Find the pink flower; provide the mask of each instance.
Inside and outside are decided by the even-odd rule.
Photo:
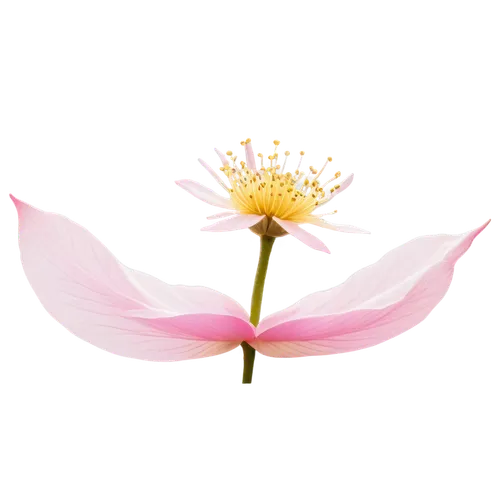
[[[122,264],[86,229],[62,216],[41,211],[12,197],[19,213],[19,240],[23,267],[31,285],[43,305],[56,320],[81,339],[115,354],[146,360],[171,361],[204,357],[224,353],[246,342],[262,354],[277,357],[291,357],[341,353],[369,347],[390,339],[420,323],[443,298],[452,280],[454,265],[489,222],[474,230],[458,235],[440,235],[417,238],[391,251],[376,263],[357,272],[341,285],[306,297],[294,305],[262,320],[256,329],[250,322],[247,312],[234,300],[209,288],[169,285],[149,275],[130,269]]]
[[[268,157],[269,165],[265,167],[262,153],[258,155],[261,165],[257,168],[250,138],[240,143],[245,148],[246,162],[237,163],[237,157],[230,151],[226,152],[230,159],[216,149],[222,164],[220,168],[229,183],[224,182],[210,166],[200,158],[199,162],[226,192],[228,197],[222,196],[208,188],[192,180],[178,180],[177,184],[194,196],[209,204],[227,210],[208,217],[208,219],[223,219],[201,229],[207,231],[230,231],[249,228],[257,234],[277,237],[289,234],[314,249],[330,253],[325,244],[300,226],[306,223],[337,231],[351,233],[367,233],[369,232],[350,225],[334,224],[322,218],[337,211],[321,214],[312,213],[318,208],[322,207],[343,191],[349,187],[353,180],[352,174],[339,184],[335,183],[342,173],[337,172],[324,183],[320,182],[320,177],[333,158],[328,157],[322,168],[318,170],[311,166],[307,174],[300,170],[304,152],[300,152],[300,160],[298,166],[291,171],[287,171],[288,150],[284,154],[283,164],[278,164],[277,146],[281,143],[274,140],[274,153]]]

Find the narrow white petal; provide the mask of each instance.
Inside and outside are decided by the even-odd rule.
[[[223,212],[217,213],[207,217],[208,220],[220,219],[221,218],[226,218],[237,214],[237,212],[233,211],[227,211]]]
[[[257,171],[255,159],[251,142],[247,142],[249,143],[245,143],[245,152],[247,165],[249,169],[255,172]]]
[[[229,191],[229,189],[226,185],[217,174],[204,160],[200,159],[198,159],[199,162],[207,171],[218,183],[220,185],[227,191]]]
[[[336,231],[348,233],[365,234],[370,234],[370,232],[366,230],[353,226],[349,225],[337,224],[331,223],[325,220],[315,216],[310,216],[306,218],[305,222],[320,227]]]
[[[219,157],[223,166],[229,165],[229,162],[226,156],[226,155],[216,148],[214,148],[215,151]]]
[[[220,232],[231,231],[249,228],[261,221],[266,215],[252,215],[240,214],[226,219],[225,219],[209,226],[204,227],[200,230],[205,231]]]
[[[233,207],[230,199],[225,198],[206,187],[192,180],[183,179],[181,180],[175,181],[177,185],[185,190],[197,198],[204,202],[217,207],[228,209],[233,209]]]
[[[353,182],[354,174],[350,174],[344,181],[340,182],[340,187],[333,192],[334,193],[329,193],[326,198],[321,201],[320,200],[319,206],[325,205],[327,203],[337,196],[339,194],[349,187],[352,183]],[[324,184],[325,185],[329,183],[332,179],[331,180]]]

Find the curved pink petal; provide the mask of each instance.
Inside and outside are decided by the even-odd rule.
[[[475,237],[486,227],[489,221],[482,226],[465,234],[427,236],[415,239],[391,251],[376,263],[355,273],[343,284],[329,290],[312,294],[290,307],[263,320],[258,327],[257,340],[251,344],[260,352],[272,356],[287,357],[339,353],[370,347],[393,337],[415,326],[425,318],[444,296],[451,282],[455,263],[470,246]]]
[[[295,222],[282,220],[276,217],[272,217],[283,229],[303,243],[312,248],[323,252],[330,253],[329,249],[328,249],[324,243],[315,236],[303,229]]]
[[[165,315],[165,311],[161,310],[146,309],[130,312],[130,316],[159,331],[167,331],[181,338],[189,338],[202,339],[212,341],[234,341],[239,344],[244,340],[251,341],[256,337],[253,329],[243,325],[242,320],[233,316],[227,316],[208,313],[192,315],[194,314],[173,316],[172,317]]]
[[[252,337],[254,329],[248,322],[248,315],[241,306],[228,297],[208,288],[169,285],[149,275],[124,267],[94,236],[81,226],[60,215],[41,211],[12,197],[19,213],[19,241],[22,262],[27,278],[42,304],[55,319],[75,335],[92,344],[113,353],[134,358],[159,361],[170,361],[203,357],[222,353],[237,347],[241,341]]]
[[[239,214],[232,217],[223,220],[211,225],[201,228],[202,231],[221,232],[238,230],[245,229],[251,227],[261,221],[266,215],[255,215]]]
[[[316,216],[310,216],[305,219],[305,222],[320,227],[336,231],[348,233],[363,234],[370,234],[370,232],[366,230],[350,225],[338,224],[331,223],[327,221]]]
[[[121,265],[127,272],[127,276],[138,289],[148,297],[147,305],[150,310],[160,311],[169,316],[196,314],[213,314],[231,316],[247,321],[248,314],[242,306],[231,298],[215,290],[206,287],[179,285],[170,285],[148,274]]]
[[[183,179],[181,180],[175,181],[177,185],[188,192],[192,195],[208,204],[222,208],[229,209],[234,209],[230,199],[224,197],[216,193],[210,189],[192,180]]]

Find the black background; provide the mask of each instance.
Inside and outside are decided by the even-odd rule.
[[[274,93],[258,98],[249,93],[197,95],[196,76],[187,88],[143,82],[134,85],[108,84],[106,78],[84,84],[69,76],[54,86],[26,87],[17,115],[9,126],[13,160],[2,176],[2,192],[10,182],[21,192],[31,192],[34,199],[48,200],[49,207],[72,207],[74,215],[84,215],[133,263],[152,263],[154,272],[168,272],[171,280],[216,279],[218,288],[232,288],[234,296],[247,294],[247,261],[256,251],[255,241],[243,235],[240,241],[200,241],[199,233],[192,233],[192,224],[199,223],[199,213],[181,192],[167,192],[167,176],[193,175],[191,151],[205,151],[208,144],[227,143],[245,127],[256,127],[259,144],[268,135],[287,135],[290,143],[313,144],[313,159],[318,160],[320,151],[336,151],[341,168],[362,168],[361,192],[345,194],[345,215],[359,215],[362,223],[377,223],[377,241],[338,241],[336,265],[328,264],[328,257],[305,257],[293,240],[280,242],[280,256],[273,258],[273,301],[286,304],[297,287],[319,287],[321,279],[334,279],[337,271],[350,271],[361,255],[373,255],[385,240],[398,239],[403,231],[431,232],[433,223],[448,224],[451,232],[457,223],[476,224],[493,209],[494,186],[475,172],[469,158],[458,158],[459,140],[442,126],[452,118],[447,109],[431,108],[422,103],[393,103],[390,109],[382,102],[360,104],[341,95],[323,94],[319,102],[276,104]],[[457,275],[457,294],[441,307],[441,319],[430,329],[419,329],[406,345],[387,345],[383,353],[361,353],[361,361],[343,362],[313,361],[267,361],[257,372],[257,393],[338,396],[344,391],[357,390],[367,392],[433,379],[444,388],[465,374],[460,365],[488,342],[490,327],[488,300],[493,287],[491,273],[498,234],[492,232],[473,253],[473,264]],[[57,337],[31,308],[31,297],[23,297],[23,282],[15,280],[15,251],[14,228],[10,219],[6,241],[3,275],[8,283],[9,328],[14,350],[20,353],[18,364],[36,379],[58,387],[92,384],[107,392],[122,386],[138,392],[150,386],[164,393],[181,391],[191,394],[227,394],[239,392],[239,353],[233,353],[233,361],[209,361],[209,370],[127,370],[127,361],[97,362],[94,353],[81,353],[68,337]]]

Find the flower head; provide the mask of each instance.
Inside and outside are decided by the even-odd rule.
[[[279,157],[278,148],[280,142],[275,139],[273,152],[264,159],[264,154],[258,153],[259,165],[255,161],[251,139],[240,142],[245,151],[246,161],[238,161],[238,156],[231,151],[224,154],[215,149],[222,163],[220,169],[225,181],[203,160],[199,160],[201,164],[227,193],[228,198],[223,197],[203,186],[191,180],[176,181],[178,185],[196,197],[207,203],[230,210],[207,218],[223,220],[202,229],[209,231],[225,231],[249,228],[257,234],[277,237],[290,234],[314,249],[329,252],[327,247],[320,240],[298,226],[307,223],[338,231],[354,233],[367,233],[367,231],[351,226],[331,223],[321,217],[336,213],[336,211],[319,215],[313,213],[351,185],[353,178],[352,174],[342,181],[340,170],[328,178],[324,174],[333,158],[328,157],[320,169],[311,166],[306,169],[302,167],[304,151],[300,152],[298,165],[291,167],[289,160],[290,153],[285,151],[283,157]]]

